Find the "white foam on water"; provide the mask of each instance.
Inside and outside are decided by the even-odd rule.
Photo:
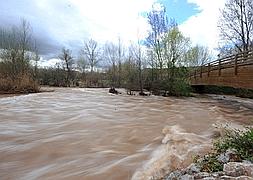
[[[162,143],[152,154],[150,159],[144,164],[142,168],[138,169],[133,175],[132,180],[160,179],[165,175],[171,171],[183,168],[189,165],[193,159],[195,155],[199,155],[205,153],[211,149],[211,141],[210,137],[199,135],[192,133],[188,133],[183,129],[179,126],[175,125],[176,126],[168,126],[163,129],[164,139],[163,137]]]

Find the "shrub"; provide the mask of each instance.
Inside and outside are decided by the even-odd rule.
[[[169,95],[176,96],[190,96],[191,88],[189,84],[183,79],[178,78],[171,82],[168,82],[168,85]]]
[[[202,160],[196,160],[197,165],[199,166],[201,171],[211,173],[211,172],[215,172],[222,171],[223,169],[223,165],[222,163],[218,161],[217,154],[215,153],[211,153],[207,155],[206,155],[202,158],[200,159]]]
[[[37,82],[32,78],[29,75],[25,74],[20,76],[14,80],[11,80],[13,79],[7,77],[5,78],[1,78],[0,81],[0,89],[1,93],[28,93],[39,92],[39,86]]]
[[[217,152],[220,153],[224,152],[229,149],[234,149],[242,159],[248,160],[253,162],[253,128],[251,127],[252,128],[247,128],[246,131],[235,130],[231,130],[225,129],[225,136],[219,139],[214,143],[214,147]]]
[[[10,91],[13,87],[12,80],[9,78],[0,78],[0,91],[5,92]]]
[[[223,169],[223,162],[219,161],[218,157],[223,153],[226,153],[227,151],[232,149],[235,153],[236,157],[237,157],[235,161],[247,160],[253,162],[253,128],[251,127],[252,128],[247,128],[246,131],[234,130],[230,130],[226,128],[225,129],[225,135],[214,142],[213,146],[214,146],[213,152],[210,153],[202,157],[197,156],[194,160],[194,161],[201,171],[208,172],[208,173],[222,171]]]

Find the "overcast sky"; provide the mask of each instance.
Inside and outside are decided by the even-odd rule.
[[[219,14],[219,9],[223,7],[225,0],[0,0],[1,7],[0,12],[0,25],[3,26],[17,25],[22,17],[29,21],[33,29],[33,34],[42,43],[41,52],[44,55],[50,55],[57,54],[63,46],[74,50],[75,51],[81,47],[84,40],[92,38],[101,43],[108,41],[116,41],[119,35],[124,42],[135,41],[138,35],[143,39],[149,26],[144,16],[151,10],[153,3],[161,3],[165,5],[167,12],[169,18],[175,18],[179,24],[180,30],[196,44],[206,45],[212,49],[216,47],[218,39],[217,22]]]

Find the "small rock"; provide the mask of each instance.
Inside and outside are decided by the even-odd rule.
[[[218,179],[225,180],[236,180],[236,177],[226,176],[222,176]]]
[[[245,172],[243,166],[241,164],[233,162],[229,162],[231,163],[224,164],[223,170],[227,176],[231,176],[236,177],[244,175]]]
[[[216,172],[211,175],[216,178],[219,177],[224,176],[226,174],[222,171],[218,172]]]
[[[253,180],[253,178],[248,176],[239,176],[241,177],[237,177],[236,180]]]
[[[253,164],[251,163],[243,163],[244,165],[245,171],[245,175],[252,177],[253,177]]]
[[[177,171],[179,170],[172,172],[169,174],[170,175],[165,178],[167,180],[177,180],[183,175],[182,172],[183,171]]]
[[[186,173],[191,175],[197,173],[201,172],[200,171],[200,168],[194,163],[193,163],[187,167],[186,172]]]
[[[231,162],[226,164],[225,163],[223,170],[224,171],[226,175],[235,177],[244,176],[246,175],[247,176],[253,177],[253,164],[243,163],[235,162]]]
[[[211,174],[210,174],[206,172],[201,172],[194,175],[195,180],[196,179],[201,179],[209,177],[211,177]]]
[[[224,164],[230,162],[236,162],[241,161],[241,160],[240,156],[236,153],[236,151],[232,149],[228,149],[225,153],[220,154],[217,159],[218,159],[218,161]]]
[[[212,177],[205,177],[207,178],[203,178],[203,180],[216,180],[216,178]]]
[[[247,164],[252,164],[252,162],[247,160],[243,160],[242,163]]]
[[[223,153],[219,155],[217,159],[219,162],[224,163],[228,163],[230,159],[229,155],[227,153]]]
[[[180,180],[194,180],[194,176],[187,174],[182,176],[181,176]]]

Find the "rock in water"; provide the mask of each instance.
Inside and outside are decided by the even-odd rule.
[[[119,92],[113,87],[112,86],[109,90],[109,93],[115,94],[119,94]]]

